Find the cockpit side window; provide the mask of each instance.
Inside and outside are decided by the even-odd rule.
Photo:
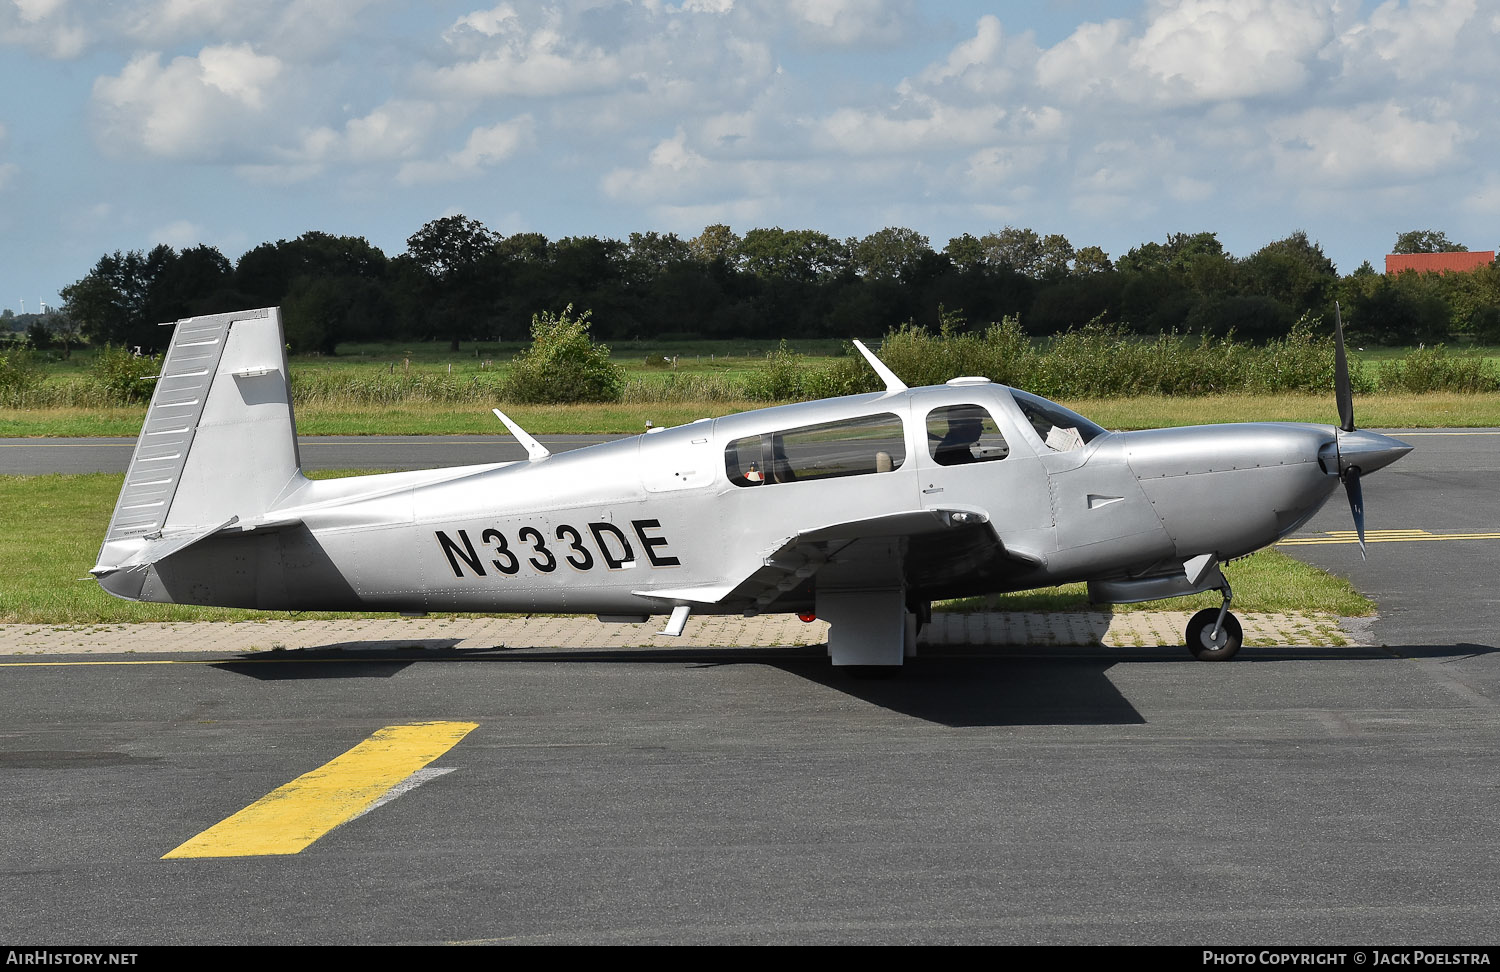
[[[729,443],[725,452],[726,473],[732,483],[742,486],[809,481],[894,471],[903,464],[906,456],[904,431],[900,418],[891,412],[736,439]]]
[[[1015,389],[1010,389],[1015,401],[1037,434],[1047,446],[1055,451],[1064,452],[1079,448],[1105,432],[1103,428],[1062,406],[1041,397]]]
[[[940,465],[960,465],[1006,459],[1009,454],[1008,444],[988,411],[975,403],[936,408],[928,413],[926,424],[929,449],[932,458]]]

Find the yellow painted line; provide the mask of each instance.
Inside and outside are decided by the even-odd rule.
[[[339,757],[281,787],[165,854],[162,859],[296,854],[333,829],[364,812],[383,795],[461,741],[478,724],[467,722],[437,722],[385,727]]]
[[[1393,530],[1389,531],[1368,531],[1366,537],[1366,543],[1381,543],[1431,541],[1476,540],[1491,540],[1500,539],[1500,532],[1450,533],[1433,533],[1417,530]],[[1305,545],[1348,544],[1359,543],[1355,531],[1330,531],[1322,536],[1287,539],[1279,542],[1276,546]]]
[[[1365,534],[1369,537],[1418,536],[1434,536],[1430,531],[1415,529],[1383,529],[1379,530],[1367,530]],[[1339,530],[1325,531],[1324,535],[1336,537],[1358,537],[1356,529]]]

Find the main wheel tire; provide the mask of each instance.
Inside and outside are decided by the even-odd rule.
[[[1233,613],[1227,613],[1217,639],[1213,638],[1213,631],[1219,615],[1219,608],[1209,608],[1197,612],[1190,620],[1186,629],[1187,647],[1199,661],[1226,661],[1233,657],[1242,646],[1243,634],[1240,622]]]

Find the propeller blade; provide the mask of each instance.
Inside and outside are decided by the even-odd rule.
[[[1336,399],[1341,430],[1351,432],[1355,430],[1351,389],[1339,303],[1335,301],[1335,331],[1336,347],[1335,370]]]
[[[1361,551],[1362,559],[1366,559],[1364,508],[1362,498],[1362,491],[1360,483],[1360,469],[1356,466],[1351,466],[1343,475],[1343,479],[1355,525]]]

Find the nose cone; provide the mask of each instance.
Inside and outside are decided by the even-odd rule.
[[[1391,464],[1412,450],[1412,446],[1392,437],[1364,430],[1349,432],[1339,430],[1337,434],[1337,445],[1341,472],[1356,466],[1362,474],[1367,474]]]

